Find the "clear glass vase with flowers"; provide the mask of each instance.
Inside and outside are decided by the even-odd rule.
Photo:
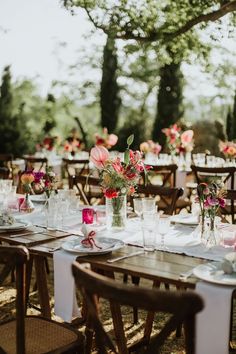
[[[219,238],[218,231],[216,227],[216,218],[218,211],[220,207],[224,208],[226,203],[224,196],[226,192],[222,186],[215,183],[209,184],[204,183],[200,183],[197,188],[198,196],[198,201],[200,205],[201,215],[201,239],[203,243],[205,243],[207,247],[211,247],[218,244],[220,240]]]
[[[111,158],[107,149],[103,146],[96,146],[91,149],[90,159],[98,169],[101,182],[101,187],[106,198],[106,209],[107,229],[120,230],[125,228],[126,220],[126,196],[135,192],[135,188],[139,180],[142,173],[146,174],[146,168],[142,159],[142,153],[139,151],[134,151],[130,149],[130,146],[133,142],[134,137],[132,134],[127,140],[127,148],[124,154],[124,161],[122,161],[120,157]]]
[[[32,202],[29,197],[29,196],[32,192],[32,184],[34,181],[35,180],[34,175],[32,171],[25,171],[21,176],[21,182],[25,193],[25,197],[23,201],[20,205],[20,211],[22,212],[29,213],[33,211],[34,210],[34,206]]]

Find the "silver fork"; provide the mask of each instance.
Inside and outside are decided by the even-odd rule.
[[[193,269],[190,269],[189,271],[182,273],[180,273],[179,278],[181,280],[186,280],[193,275]]]
[[[48,252],[52,253],[56,251],[61,249],[61,246],[57,246],[57,247],[52,248],[48,250]]]
[[[143,254],[144,253],[146,252],[143,250],[141,251],[139,251],[131,253],[127,255],[121,256],[116,258],[110,259],[107,260],[108,263],[113,263],[117,261],[125,259],[131,257]]]

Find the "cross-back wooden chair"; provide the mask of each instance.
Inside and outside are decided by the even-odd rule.
[[[175,187],[176,183],[176,172],[178,168],[179,167],[175,164],[172,164],[168,165],[149,165],[151,168],[149,172],[149,182],[153,184],[151,180],[156,180],[156,181],[159,186],[166,187]],[[160,178],[157,180],[158,176]]]
[[[105,202],[104,197],[100,184],[100,179],[95,177],[90,176],[76,175],[77,176],[73,176],[72,181],[73,183],[71,188],[76,187],[82,200],[85,205],[100,204],[104,204]]]
[[[82,334],[68,326],[43,318],[35,316],[25,316],[25,301],[26,291],[25,287],[26,279],[26,265],[29,259],[29,254],[27,248],[20,246],[7,246],[9,247],[0,246],[0,257],[8,258],[8,262],[16,267],[16,319],[0,324],[0,353],[11,354],[24,354],[33,353],[37,354],[46,353],[55,354],[64,353],[79,354],[83,353],[84,343],[84,338]]]
[[[0,178],[3,179],[8,179],[14,177],[12,176],[13,168],[12,162],[13,160],[13,155],[11,154],[0,154]]]
[[[220,208],[219,213],[220,214],[222,218],[224,218],[228,215],[231,215],[231,219],[233,224],[235,223],[236,205],[235,206],[236,196],[236,190],[231,189],[226,190],[225,198],[226,200],[226,206]]]
[[[95,332],[96,349],[102,354],[108,353],[109,348],[113,353],[128,354],[129,350],[127,344],[122,320],[121,305],[131,306],[135,306],[148,311],[162,312],[171,315],[159,333],[153,336],[149,342],[146,342],[146,349],[141,353],[153,354],[159,353],[160,348],[168,337],[175,329],[179,325],[184,322],[186,326],[185,338],[186,354],[194,354],[195,334],[195,316],[203,307],[203,303],[200,297],[196,293],[186,292],[163,291],[141,287],[135,287],[120,283],[114,280],[95,273],[89,269],[85,269],[85,265],[74,262],[72,268],[76,283],[83,296],[87,309],[87,320],[85,333],[86,335],[86,353],[90,353],[93,334]],[[99,318],[98,303],[98,297],[109,301],[113,321],[117,347],[105,330]]]
[[[174,214],[176,208],[176,204],[178,200],[183,194],[183,189],[181,188],[175,188],[161,187],[149,184],[147,185],[138,185],[137,189],[137,193],[142,196],[148,197],[150,196],[155,197],[159,197],[160,199],[161,200],[157,201],[158,209],[163,210],[165,214],[172,215]]]
[[[25,166],[25,170],[33,170],[38,172],[39,171],[44,171],[48,165],[48,159],[46,158],[42,158],[30,156],[24,156]]]
[[[236,171],[236,167],[202,167],[194,165],[191,165],[191,168],[194,175],[198,184],[203,182],[208,183],[210,183],[220,181],[228,185],[230,189],[234,189],[234,175]]]
[[[68,184],[70,189],[74,188],[73,187],[73,177],[76,176],[85,175],[89,175],[89,160],[87,159],[69,159],[63,158],[63,165],[68,178]]]

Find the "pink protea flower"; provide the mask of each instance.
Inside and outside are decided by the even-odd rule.
[[[112,164],[112,166],[117,173],[121,173],[125,170],[124,169],[121,163],[121,160],[118,156],[116,159]]]
[[[184,132],[181,135],[181,140],[182,144],[186,145],[192,142],[193,137],[194,133],[193,130],[188,130]]]
[[[101,146],[95,146],[95,147],[91,149],[90,155],[90,159],[98,169],[102,169],[105,165],[105,163],[109,158],[109,153],[107,149],[105,147]]]

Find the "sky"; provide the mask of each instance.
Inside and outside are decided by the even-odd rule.
[[[97,36],[85,39],[84,36],[89,34],[92,26],[87,19],[83,10],[78,10],[76,16],[72,16],[69,11],[62,7],[59,0],[0,0],[0,75],[5,65],[11,65],[13,79],[31,78],[36,79],[40,94],[46,95],[49,90],[53,80],[70,80],[75,82],[79,78],[80,72],[73,77],[68,77],[68,67],[78,59],[79,51],[83,47],[88,47],[93,45],[94,41],[102,47],[105,40],[105,36]],[[209,77],[201,72],[201,68],[191,65],[184,65],[183,68],[187,83],[184,94],[187,99],[193,101],[195,106],[195,114],[201,115],[201,108],[198,102],[199,95],[213,96],[216,94],[216,90]],[[223,33],[218,34],[221,45],[236,53],[236,41],[228,40],[227,25]],[[224,59],[218,52],[213,58],[215,65],[219,65]],[[59,43],[68,43],[64,46],[58,46]],[[90,75],[94,75],[93,72],[84,74]]]
[[[64,77],[66,64],[70,65],[76,59],[76,50],[82,45],[86,45],[86,41],[82,36],[90,30],[91,26],[82,11],[78,11],[78,16],[73,16],[65,9],[60,4],[59,0],[0,0],[0,72],[7,65],[11,65],[12,74],[14,78],[30,77],[33,78],[37,77],[37,82],[39,85],[41,92],[45,93],[53,79],[61,79]],[[67,42],[66,50],[60,50],[61,59],[64,64],[58,62],[58,58],[57,54],[59,41],[60,43]]]

